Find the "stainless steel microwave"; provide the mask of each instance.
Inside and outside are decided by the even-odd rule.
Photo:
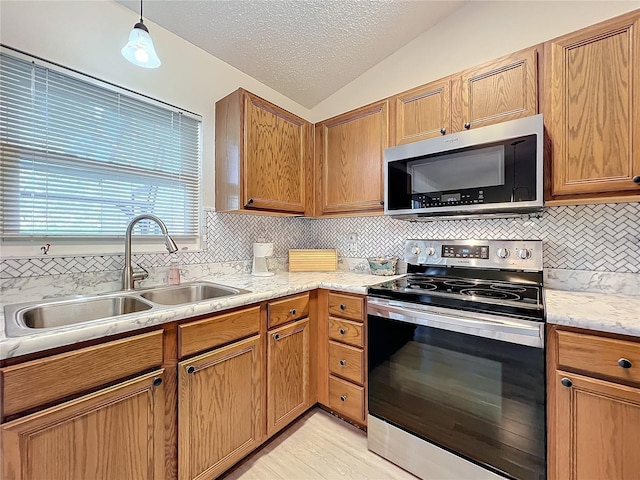
[[[384,213],[406,219],[422,217],[472,217],[488,215],[504,216],[539,211],[543,206],[543,118],[541,114],[386,149],[384,157],[384,178],[385,186]]]

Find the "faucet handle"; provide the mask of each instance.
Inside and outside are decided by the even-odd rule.
[[[133,273],[133,279],[134,281],[139,280],[143,280],[149,277],[149,272],[142,266],[136,262],[137,267],[138,267],[143,271],[141,272],[137,272]]]

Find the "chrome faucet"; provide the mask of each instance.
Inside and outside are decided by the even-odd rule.
[[[133,218],[130,222],[126,230],[125,239],[125,264],[122,277],[122,290],[134,290],[134,281],[144,279],[148,277],[148,271],[133,273],[131,254],[131,241],[132,231],[136,223],[143,219],[152,220],[160,227],[165,239],[165,246],[170,253],[176,252],[178,248],[175,242],[169,235],[165,223],[158,217],[151,214],[142,214]]]

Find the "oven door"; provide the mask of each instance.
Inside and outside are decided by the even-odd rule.
[[[544,479],[546,474],[545,358],[543,344],[544,324],[510,319],[374,298],[370,298],[368,304],[368,402],[369,414],[468,460],[505,476],[520,479]]]

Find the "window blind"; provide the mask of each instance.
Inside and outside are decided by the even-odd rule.
[[[0,56],[0,234],[4,237],[104,237],[123,236],[130,219],[142,213],[153,213],[163,220],[172,236],[198,236],[200,224],[201,121],[178,110],[163,107],[2,52]],[[139,222],[138,233],[161,234],[153,222]]]

